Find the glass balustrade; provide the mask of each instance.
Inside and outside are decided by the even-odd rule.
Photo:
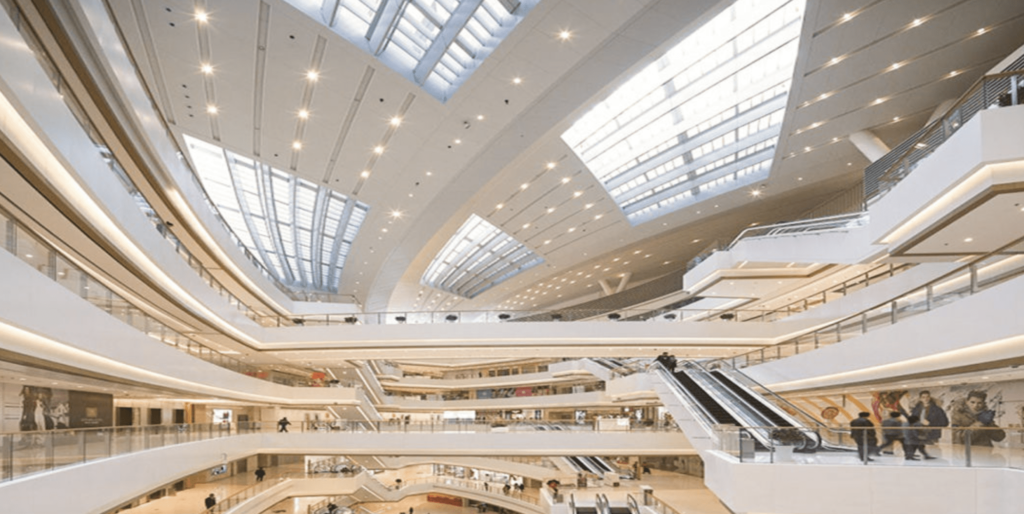
[[[185,353],[227,369],[253,377],[294,386],[312,385],[306,380],[276,373],[270,373],[213,350],[195,340],[193,336],[174,329],[132,304],[59,252],[43,238],[28,230],[26,226],[15,220],[7,211],[0,209],[0,246],[39,272],[103,311],[154,339]]]
[[[982,257],[924,285],[877,306],[809,333],[804,334],[782,343],[718,361],[713,361],[707,365],[712,368],[722,361],[738,369],[796,355],[852,339],[872,331],[886,327],[919,314],[925,313],[978,293],[1024,274],[1024,256],[996,252]],[[1019,242],[1013,242],[1007,248],[1013,248]]]
[[[856,441],[849,428],[821,428],[813,430],[834,446],[845,446],[848,451],[829,451],[803,452],[795,443],[798,438],[787,438],[785,434],[798,430],[791,427],[749,427],[717,426],[714,431],[716,449],[743,463],[780,463],[804,465],[860,465],[883,466],[968,467],[1024,469],[1024,429],[1019,427],[1003,428],[991,426],[963,427],[905,427],[894,430],[903,438],[878,452],[878,444],[885,440],[882,427],[874,427],[875,437],[868,437],[866,441],[875,441],[874,446],[864,452],[857,451]],[[755,430],[777,434],[769,447],[756,443],[751,433]],[[912,444],[908,441],[913,441],[927,444]],[[906,459],[907,455],[912,455],[915,459]]]
[[[276,421],[260,422],[201,424],[185,424],[94,428],[5,433],[0,434],[0,481],[8,481],[32,474],[50,471],[62,467],[146,450],[199,441],[252,434],[281,432]],[[603,432],[600,423],[564,424],[521,421],[507,424],[498,423],[456,422],[372,422],[339,420],[331,422],[294,422],[287,426],[287,433],[317,433],[342,437],[354,433],[467,433],[535,433],[541,430],[556,437],[560,434],[571,438],[573,434]],[[679,432],[678,427],[669,424],[630,428],[631,432]],[[623,434],[622,430],[617,429],[606,433]]]

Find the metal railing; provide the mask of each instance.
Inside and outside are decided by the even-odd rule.
[[[983,76],[957,100],[945,114],[896,147],[889,153],[867,167],[865,171],[865,191],[866,203],[870,205],[884,196],[897,184],[917,168],[919,163],[931,154],[979,112],[986,109],[1016,106],[1024,102],[1024,58],[1020,58],[1002,72]]]
[[[993,253],[981,257],[919,287],[874,307],[784,342],[725,359],[719,359],[738,369],[788,357],[845,341],[866,333],[895,324],[910,317],[933,310],[942,306],[973,295],[1024,274],[1024,256],[1018,255],[1003,256],[1000,252],[1019,244],[1018,240]],[[713,367],[715,360],[708,364]]]
[[[794,463],[806,465],[906,465],[906,456],[912,456],[921,461],[915,465],[934,467],[979,467],[1024,469],[1024,429],[1019,427],[1001,428],[990,422],[977,421],[985,416],[995,416],[992,410],[973,412],[965,405],[951,409],[951,417],[965,423],[970,421],[973,426],[929,427],[920,425],[896,427],[877,426],[863,430],[846,428],[833,428],[832,432],[841,438],[842,444],[856,448],[858,439],[863,442],[863,450],[840,452],[820,452],[804,458],[783,440],[769,447],[757,447],[749,441],[751,430],[765,430],[785,434],[791,427],[747,427],[719,426],[715,428],[719,450],[744,463]]]
[[[86,428],[0,433],[0,482],[13,480],[32,474],[47,472],[63,467],[173,445],[251,434],[282,432],[278,422],[265,422],[182,424],[120,427]],[[548,433],[568,436],[581,432],[604,432],[597,421],[578,424],[562,424],[521,421],[504,423],[452,422],[427,422],[401,423],[350,421],[338,421],[329,422],[291,422],[283,432],[334,434],[341,438],[353,433],[536,433],[538,426],[563,428]],[[631,431],[654,432],[679,432],[673,424],[631,428]],[[613,430],[609,434],[621,434],[622,430]]]
[[[790,235],[799,235],[811,233],[822,233],[848,230],[865,226],[869,221],[869,216],[867,212],[850,213],[811,219],[778,223],[770,225],[746,228],[725,248],[731,250],[740,242],[746,239],[761,238]]]
[[[310,385],[305,379],[268,372],[216,351],[197,341],[197,336],[176,330],[137,307],[66,257],[49,242],[48,238],[40,236],[18,221],[7,211],[0,207],[0,247],[36,269],[37,271],[101,310],[152,338],[176,349],[215,365],[253,377],[293,386]]]

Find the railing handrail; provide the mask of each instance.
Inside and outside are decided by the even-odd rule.
[[[782,342],[745,353],[729,357],[721,358],[710,361],[707,365],[722,365],[721,362],[729,361],[734,368],[737,358],[762,352],[772,348],[778,348],[796,343],[802,338],[811,334],[823,333],[828,330],[833,330],[838,326],[842,325],[886,305],[892,304],[904,298],[926,292],[934,286],[959,274],[971,269],[978,263],[986,260],[993,256],[1003,255],[1003,251],[1023,242],[1024,238],[1019,238],[993,251],[975,258],[951,270],[946,272],[922,285],[881,302],[874,304],[870,307],[830,323],[825,326],[807,331],[792,337]],[[971,291],[972,296],[978,291]]]
[[[868,213],[864,211],[842,214],[802,220],[782,222],[769,225],[753,227],[749,227],[743,230],[725,249],[731,250],[742,240],[751,237],[760,237],[759,232],[769,232],[780,229],[797,228],[803,228],[807,229],[799,233],[809,232],[818,227],[827,228],[833,227],[835,223],[843,221],[849,221],[861,219],[867,217]]]
[[[912,152],[918,149],[917,145],[927,140],[940,128],[944,127],[946,123],[952,120],[954,114],[970,100],[979,90],[983,89],[987,82],[1022,74],[1024,70],[1014,69],[985,75],[976,80],[945,112],[942,116],[933,121],[922,130],[916,139],[905,141],[898,146],[906,146],[901,151],[898,147],[878,160],[882,161],[889,160],[891,155],[897,155],[890,166],[878,176],[879,183],[894,174],[896,169],[910,156]],[[891,188],[883,190],[880,189],[865,197],[865,203],[870,204],[888,192]]]

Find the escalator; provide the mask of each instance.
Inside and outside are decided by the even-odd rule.
[[[574,494],[570,494],[569,505],[569,514],[599,514],[598,507],[595,502],[595,506],[583,506],[577,505],[575,501]]]
[[[700,406],[713,424],[722,425],[730,425],[741,426],[741,424],[726,408],[715,399],[711,395],[683,370],[671,374],[690,398]]]

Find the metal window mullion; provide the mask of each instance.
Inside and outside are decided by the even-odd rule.
[[[445,289],[454,292],[460,291],[466,285],[482,275],[483,272],[494,266],[494,264],[503,260],[494,250],[506,242],[513,244],[517,244],[517,242],[504,237],[499,236],[493,238],[491,242],[486,246],[473,253],[473,257],[479,257],[481,254],[490,256],[489,262],[484,260],[482,269],[470,272],[467,276],[445,286]],[[461,266],[456,269],[465,269],[469,266]],[[477,259],[470,258],[475,262]]]
[[[439,33],[434,39],[432,43],[413,71],[413,78],[418,84],[423,85],[447,51],[450,45],[455,41],[457,36],[466,25],[483,2],[483,0],[463,0],[451,14]]]
[[[324,287],[330,290],[337,290],[337,285],[340,279],[338,262],[341,247],[344,242],[344,233],[350,223],[350,219],[356,203],[355,199],[347,198],[345,203],[334,238],[334,242],[331,251],[327,281]]]
[[[369,47],[375,56],[379,56],[383,52],[391,38],[391,34],[396,30],[399,21],[409,1],[410,0],[382,0],[382,4],[378,9],[368,29],[366,37],[369,42]]]
[[[507,264],[511,265],[518,256],[530,253],[530,250],[521,244],[518,248],[506,257],[497,257],[476,273],[469,277],[458,286],[458,291],[469,291],[477,287],[482,283],[486,282],[496,273],[500,270],[502,265]]]
[[[292,231],[292,247],[295,257],[295,266],[301,279],[302,283],[308,285],[312,281],[307,277],[305,272],[301,263],[303,257],[300,251],[299,239],[300,233],[297,226],[297,212],[296,214],[298,199],[298,182],[297,177],[291,176],[288,181],[291,200],[289,204],[290,217],[291,219],[290,227]],[[279,224],[275,225],[280,228]]]
[[[263,202],[264,217],[268,226],[268,233],[273,243],[285,274],[289,283],[296,283],[297,279],[288,259],[280,233],[280,227],[276,212],[275,197],[272,180],[272,173],[265,164],[255,163],[260,179],[259,184],[263,189],[263,194],[259,195]]]
[[[324,227],[329,206],[331,201],[331,197],[328,193],[327,189],[321,187],[316,189],[316,198],[314,204],[310,248],[310,255],[312,278],[312,283],[314,287],[319,289],[324,287],[321,263],[322,265],[322,252],[324,233]]]
[[[282,281],[290,281],[287,277],[291,276],[286,266],[282,265],[280,271],[275,268],[260,240],[259,233],[256,229],[255,222],[245,199],[245,192],[238,182],[237,173],[234,168],[230,163],[232,159],[224,151],[224,159],[228,164],[228,172],[236,197],[242,217],[254,246],[269,271],[276,275],[284,275],[275,277]],[[254,173],[259,174],[259,169],[254,167]]]
[[[458,263],[469,258],[473,254],[477,253],[479,243],[475,241],[469,240],[469,243],[465,249],[455,255],[448,267],[440,278],[434,282],[433,286],[449,290],[442,285],[449,280],[456,272],[462,268]],[[502,234],[493,235],[491,240],[486,247],[496,244],[495,240],[500,240],[502,235]]]

